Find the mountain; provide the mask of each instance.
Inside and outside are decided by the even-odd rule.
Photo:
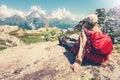
[[[120,6],[116,6],[116,7],[109,9],[101,8],[103,9],[96,9],[96,13],[97,11],[99,21],[98,21],[103,31],[104,32],[111,36],[111,37],[113,41],[113,43],[120,43]]]
[[[109,30],[109,28],[113,29],[113,31],[116,30],[116,29],[119,30],[120,28],[119,29],[120,26],[120,6],[116,6],[116,7],[110,9],[106,9],[102,8],[103,9],[97,9],[96,12],[98,13],[99,23],[101,25],[105,27]],[[108,32],[107,30],[106,32]],[[117,28],[118,28],[118,29],[117,29]]]
[[[35,30],[45,26],[57,26],[59,28],[64,29],[72,27],[79,21],[79,19],[77,15],[74,15],[69,11],[64,8],[62,9],[58,9],[54,11],[50,12],[46,12],[40,8],[36,6],[32,6],[31,9],[32,10],[28,12],[24,12],[13,9],[8,8],[8,7],[4,5],[0,7],[0,17],[1,15],[0,21],[0,25],[6,25],[15,26],[15,25],[20,27],[26,29],[32,30],[33,29]]]
[[[118,6],[108,9],[103,8],[97,9],[96,9],[95,13],[97,13],[98,17],[98,23],[100,26],[103,32],[110,36],[111,36],[113,43],[120,43],[120,6]],[[78,30],[81,29],[81,26],[78,25],[73,28]]]
[[[72,27],[74,27],[78,22],[77,20],[76,22],[69,19],[65,19],[61,20],[54,19],[49,22],[49,26],[54,26],[52,25],[57,26],[60,28],[66,29]]]
[[[120,22],[120,6],[117,6],[109,10],[109,16],[113,18],[119,22]]]
[[[50,12],[46,12],[46,11],[36,6],[32,6],[30,11],[26,12],[21,11],[9,8],[7,6],[3,5],[0,8],[0,25],[8,25],[15,26],[15,25],[25,29],[33,30],[31,29],[35,30],[45,26],[55,26],[62,29],[65,29],[73,27],[82,19],[81,16],[77,15],[74,15],[69,11],[64,8],[55,10]],[[117,30],[118,32],[120,29],[119,30],[120,22],[120,6],[116,6],[116,7],[109,9],[103,9],[105,8],[100,9],[96,9],[96,11],[98,14],[99,19],[99,23],[102,27],[104,32],[109,33],[113,32]]]
[[[30,27],[26,20],[22,18],[22,17],[18,15],[13,15],[15,16],[9,17],[4,19],[4,21],[2,20],[0,20],[0,25],[9,25],[16,26],[16,25],[21,27],[22,28],[28,29],[32,29],[31,26]]]

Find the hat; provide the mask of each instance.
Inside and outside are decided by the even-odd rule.
[[[96,14],[90,14],[92,15],[88,15],[87,18],[83,19],[83,21],[88,22],[93,24],[97,22],[98,24],[98,18]]]
[[[87,18],[84,19],[79,22],[80,23],[76,25],[75,28],[76,29],[82,27],[82,26],[85,22],[89,22],[87,23],[89,24],[93,27],[95,23],[98,23],[98,19],[97,14],[90,14],[92,15],[88,15]]]

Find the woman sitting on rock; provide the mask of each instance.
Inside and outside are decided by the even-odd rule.
[[[86,61],[90,61],[94,63],[98,63],[104,66],[105,66],[107,61],[109,60],[109,56],[111,53],[113,49],[113,47],[112,42],[110,37],[102,32],[98,24],[98,19],[97,15],[93,14],[91,15],[86,18],[81,22],[77,25],[77,27],[82,26],[82,31],[80,32],[79,39],[79,48],[76,54],[77,54],[76,59],[76,60],[72,66],[71,66],[74,71],[77,72],[79,71],[80,65],[83,61],[83,59]],[[70,51],[74,50],[74,47],[70,48],[73,49]]]

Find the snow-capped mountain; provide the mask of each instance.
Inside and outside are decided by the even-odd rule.
[[[36,6],[32,6],[31,9],[31,11],[25,12],[9,8],[7,6],[3,5],[0,8],[0,25],[16,25],[26,29],[37,29],[41,27],[43,27],[47,25],[48,26],[54,26],[64,29],[62,28],[66,29],[65,28],[73,27],[80,19],[78,15],[74,15],[69,11],[64,8],[62,9],[58,9],[51,12],[47,12]]]

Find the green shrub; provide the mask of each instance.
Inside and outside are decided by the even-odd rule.
[[[44,42],[45,40],[46,39],[42,39],[40,34],[29,34],[25,33],[24,36],[20,37],[21,40],[27,44],[29,44],[39,42]]]
[[[3,45],[5,42],[5,40],[0,40],[0,45]]]
[[[8,47],[4,47],[5,41],[6,40],[0,40],[0,50],[3,50],[7,48]]]
[[[0,45],[0,50],[3,50],[7,48],[8,47],[1,47]]]

